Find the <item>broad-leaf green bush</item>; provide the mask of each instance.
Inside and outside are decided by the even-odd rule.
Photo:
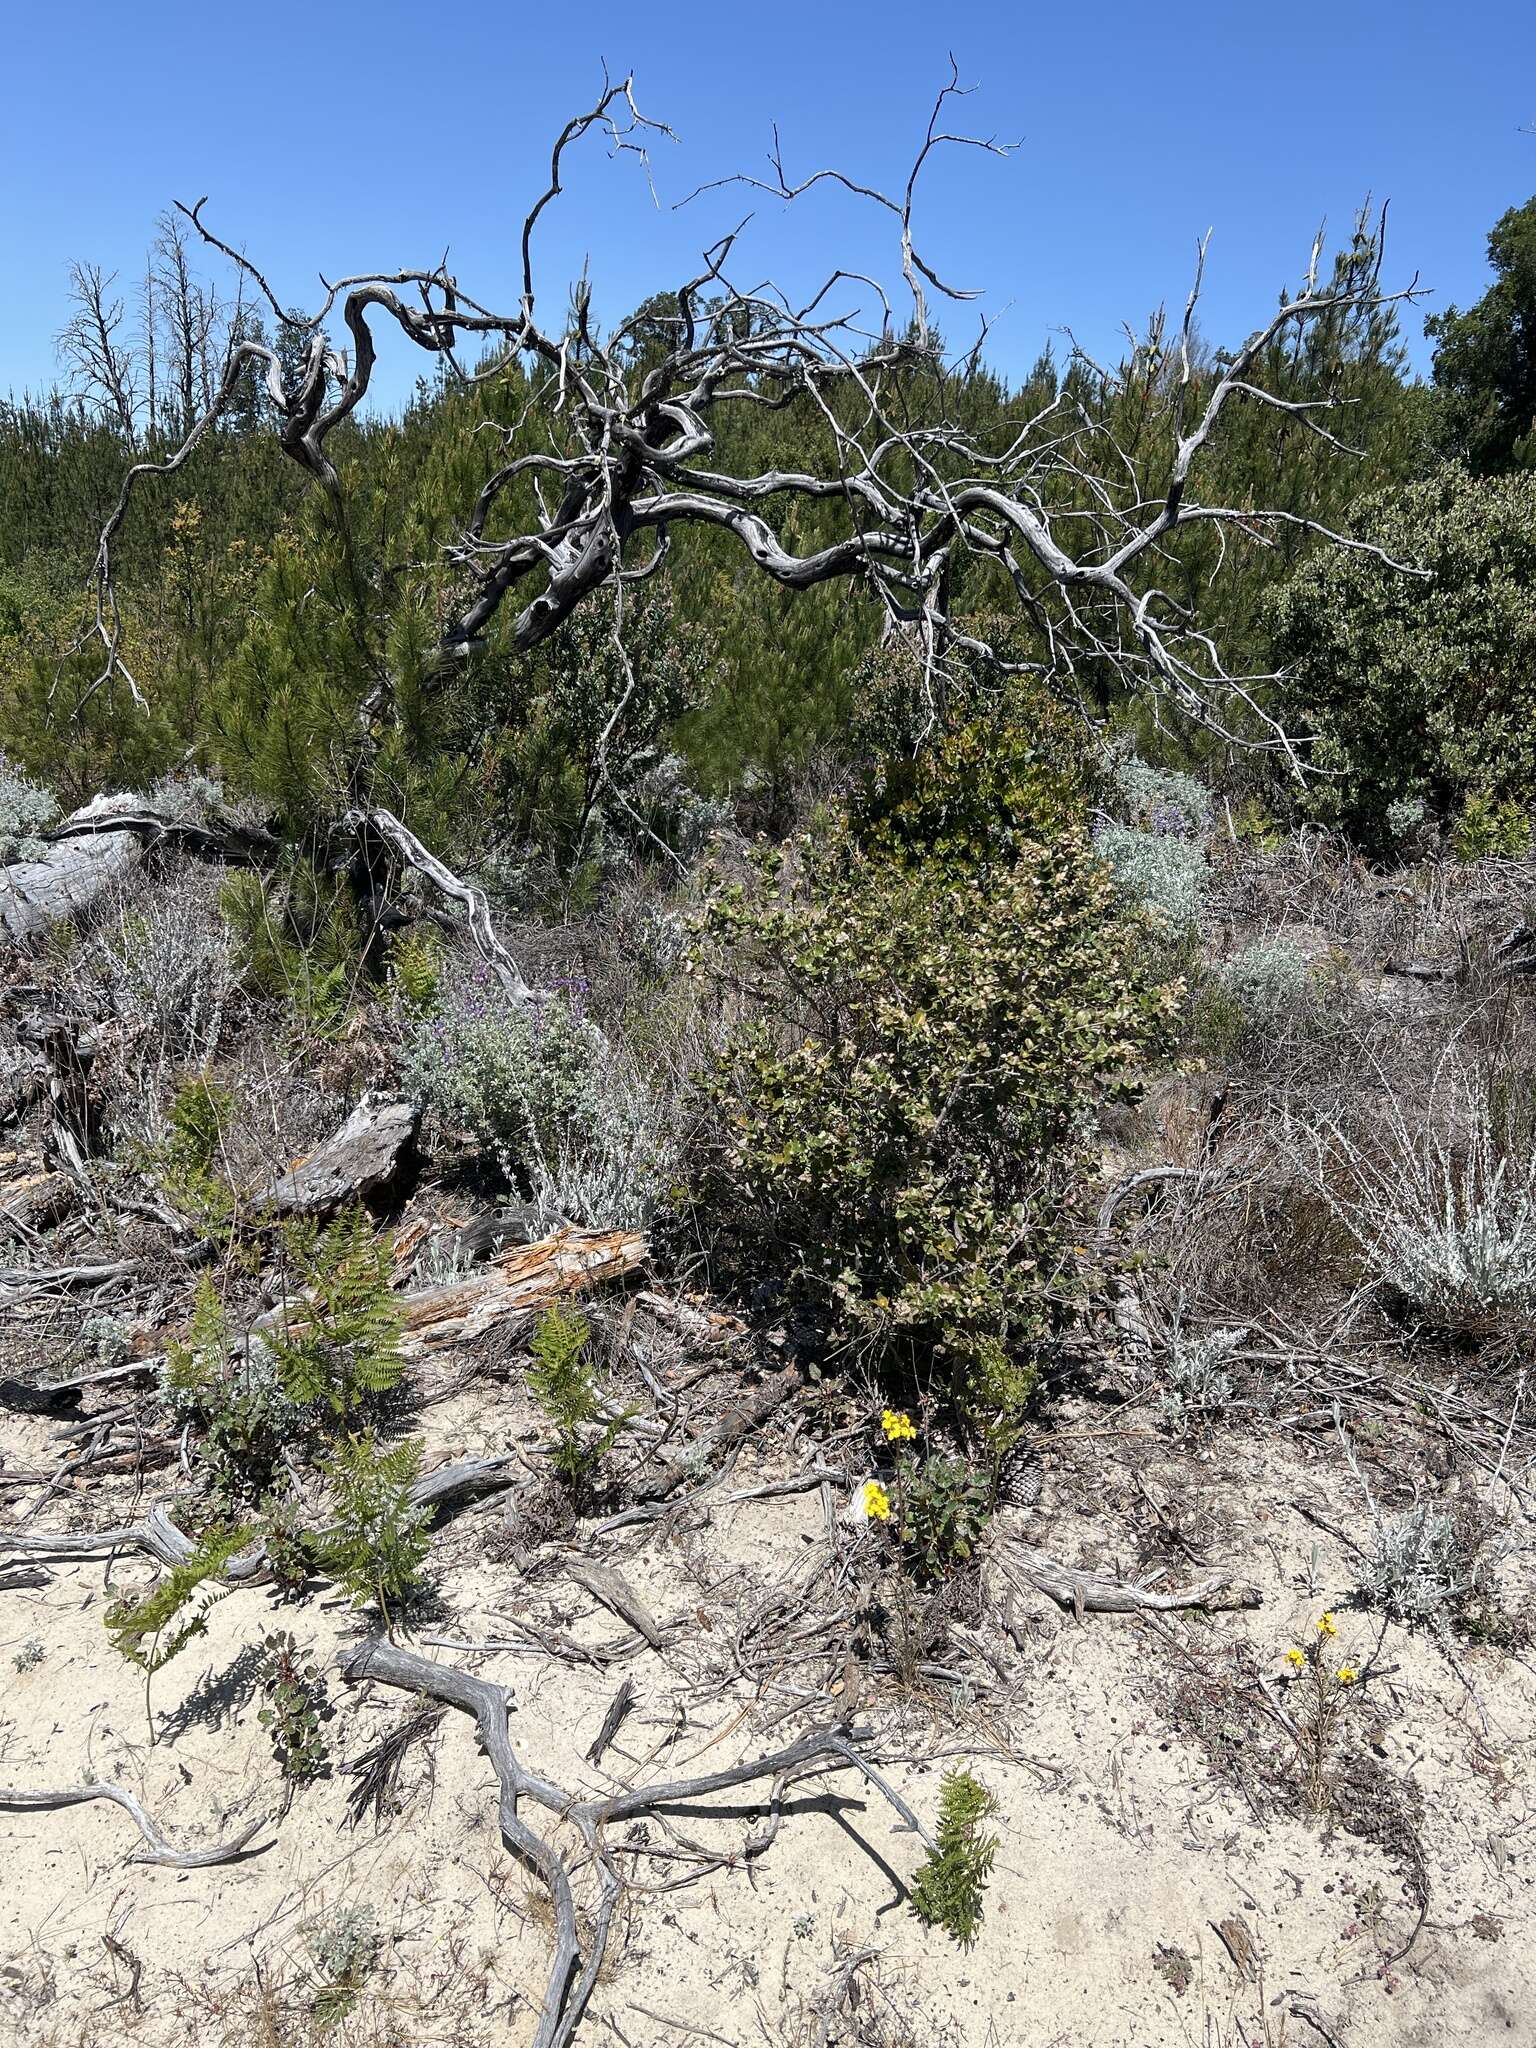
[[[1369,852],[1388,853],[1405,805],[1420,798],[1441,822],[1462,817],[1474,805],[1474,823],[1512,805],[1523,815],[1536,799],[1536,474],[1477,479],[1448,467],[1426,481],[1366,498],[1356,507],[1352,531],[1401,562],[1424,566],[1431,576],[1408,575],[1367,553],[1321,548],[1280,592],[1273,606],[1275,653],[1286,671],[1278,712],[1293,733],[1314,734],[1312,808],[1321,821],[1344,828]]]
[[[723,1283],[772,1287],[813,1312],[832,1351],[855,1348],[890,1364],[942,1363],[966,1419],[989,1431],[1015,1411],[1029,1384],[1016,1361],[1053,1329],[1074,1290],[1073,1223],[1094,1105],[1129,1082],[1172,1002],[1152,980],[1142,926],[1119,911],[1113,882],[1091,847],[1084,807],[1069,781],[1039,759],[1019,730],[971,727],[878,779],[820,839],[759,860],[754,882],[720,887],[705,913],[700,963],[718,977],[736,1022],[705,1087],[711,1114],[700,1120],[686,1174],[687,1219]]]

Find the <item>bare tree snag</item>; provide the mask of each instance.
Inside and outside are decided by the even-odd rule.
[[[257,1198],[257,1208],[279,1215],[321,1216],[355,1200],[374,1201],[396,1183],[419,1126],[420,1107],[406,1100],[382,1100],[366,1095],[337,1133],[281,1177]]]
[[[478,886],[460,879],[388,810],[380,808],[367,812],[351,811],[340,822],[342,829],[357,833],[365,829],[377,834],[402,864],[419,873],[442,895],[464,907],[469,933],[480,955],[494,973],[507,996],[516,1003],[535,1001],[535,995],[496,933],[485,893]]]
[[[1211,501],[1198,488],[1227,413],[1253,407],[1348,454],[1326,423],[1332,400],[1290,400],[1263,385],[1276,345],[1321,324],[1413,296],[1381,289],[1378,235],[1366,256],[1323,279],[1321,237],[1277,312],[1213,367],[1198,362],[1197,319],[1206,252],[1202,243],[1182,323],[1154,329],[1113,375],[1075,355],[1081,373],[1001,447],[982,447],[946,409],[945,377],[933,375],[913,416],[913,365],[937,369],[926,290],[963,300],[914,244],[914,191],[931,155],[944,146],[1001,149],[937,125],[960,88],[952,69],[898,199],[831,168],[792,183],[775,155],[775,180],[741,179],[788,203],[828,180],[890,215],[912,317],[899,319],[879,282],[836,266],[804,301],[732,276],[740,227],[714,240],[659,314],[654,305],[605,336],[593,330],[589,288],[552,295],[564,318],[546,321],[532,253],[540,218],[561,192],[565,153],[588,134],[606,137],[614,153],[644,154],[641,137],[670,131],[640,113],[627,77],[564,127],[553,148],[549,182],[522,224],[520,296],[500,311],[472,296],[444,265],[338,278],[315,309],[295,316],[252,262],[204,222],[205,199],[179,210],[205,242],[228,258],[285,331],[309,336],[302,367],[286,371],[277,349],[245,339],[229,349],[222,381],[166,460],[133,465],[97,541],[93,618],[86,630],[103,652],[97,688],[117,677],[142,701],[124,660],[112,551],[139,480],[176,474],[255,371],[265,377],[283,451],[339,504],[342,486],[326,444],[369,394],[381,320],[464,381],[492,381],[510,364],[531,364],[550,444],[491,468],[446,550],[457,599],[428,658],[425,688],[437,687],[486,644],[495,621],[503,649],[534,650],[600,588],[623,590],[659,570],[676,538],[694,529],[729,537],[756,571],[790,590],[854,581],[875,594],[891,625],[918,637],[935,692],[947,647],[984,651],[949,615],[953,564],[968,555],[999,566],[1036,632],[1040,653],[1023,667],[1070,684],[1107,662],[1130,684],[1240,745],[1251,718],[1289,755],[1293,744],[1253,694],[1258,678],[1231,674],[1163,571],[1171,536],[1197,524],[1259,547],[1288,526],[1390,559],[1295,512]],[[728,422],[747,407],[781,408],[799,401],[826,426],[834,445],[821,471],[732,472]],[[1168,429],[1120,446],[1101,402],[1130,390]],[[836,513],[840,531],[824,547],[797,551],[796,510],[812,503]],[[322,324],[338,307],[352,344],[346,358],[329,349]],[[391,685],[383,680],[362,709],[368,719],[385,706]],[[479,369],[459,362],[463,345],[492,351]]]

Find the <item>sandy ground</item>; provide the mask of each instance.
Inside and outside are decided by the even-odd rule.
[[[995,1526],[990,1573],[1016,1538],[1105,1571],[1124,1564],[1137,1499],[1191,1493],[1217,1553],[1263,1591],[1258,1612],[1076,1619],[1037,1595],[987,1692],[867,1681],[858,1720],[892,1781],[925,1818],[935,1816],[942,1769],[962,1755],[999,1798],[1001,1842],[980,1940],[969,1953],[917,1922],[905,1898],[923,1849],[861,1780],[846,1771],[795,1786],[771,1847],[745,1866],[697,1871],[702,1852],[738,1854],[767,1817],[766,1784],[669,1818],[689,1860],[627,1857],[633,1880],[581,2038],[651,2048],[697,2041],[1173,2048],[1172,2044],[1536,2043],[1536,1831],[1531,1824],[1536,1681],[1530,1656],[1390,1630],[1357,1705],[1359,1745],[1423,1798],[1417,1831],[1430,1898],[1424,1925],[1400,1960],[1419,1913],[1402,1856],[1327,1822],[1254,1808],[1189,1722],[1187,1683],[1246,1638],[1277,1673],[1285,1646],[1335,1607],[1341,1652],[1364,1662],[1381,1624],[1350,1607],[1346,1551],[1286,1505],[1303,1494],[1348,1524],[1348,1478],[1285,1440],[1225,1431],[1200,1461],[1148,1430],[1102,1458],[1090,1415],[1061,1417],[1038,1503]],[[530,2040],[551,1925],[539,1887],[498,1841],[492,1775],[466,1719],[452,1714],[407,1756],[396,1815],[345,1828],[346,1776],[308,1784],[238,1865],[182,1872],[131,1863],[140,1841],[129,1816],[107,1803],[0,1816],[0,2012],[17,2043],[284,2044],[307,2041],[321,1974],[312,1944],[341,1907],[371,1908],[380,1946],[365,1991],[328,2037],[351,2043],[518,2043]],[[487,1554],[497,1510],[459,1516],[433,1548],[438,1616],[415,1624],[414,1646],[508,1686],[519,1754],[575,1792],[698,1773],[777,1747],[841,1710],[827,1697],[794,1704],[792,1643],[771,1688],[734,1670],[730,1643],[743,1615],[803,1571],[827,1532],[816,1492],[716,1505],[611,1538],[605,1549],[675,1639],[609,1669],[533,1654],[442,1648],[506,1639],[498,1609],[599,1646],[629,1632],[559,1571],[559,1546],[545,1548],[531,1577]],[[282,1608],[266,1590],[239,1591],[213,1608],[207,1634],[155,1679],[158,1743],[148,1745],[140,1675],[110,1653],[103,1632],[104,1564],[53,1565],[42,1584],[0,1592],[0,1783],[32,1789],[106,1778],[132,1789],[179,1846],[220,1840],[283,1802],[251,1665],[263,1634],[281,1626],[328,1659],[362,1624],[330,1598]],[[481,1389],[429,1411],[429,1462],[503,1443],[527,1425],[508,1395]],[[399,1694],[332,1679],[327,1741],[337,1761],[354,1757],[409,1709]],[[621,1674],[634,1679],[638,1702],[600,1771],[583,1760]],[[49,1521],[104,1524],[123,1509],[99,1487],[53,1509]],[[729,1490],[744,1491],[797,1469],[785,1447],[739,1463]],[[1258,1740],[1242,1710],[1216,1709],[1229,1755]],[[18,1461],[46,1444],[47,1424],[8,1417]],[[834,1992],[859,1954],[857,2003],[839,2012]],[[148,1582],[147,1566],[119,1559],[112,1584]],[[1241,1971],[1216,1927],[1236,1921]],[[12,1661],[33,1641],[45,1654],[19,1671]]]

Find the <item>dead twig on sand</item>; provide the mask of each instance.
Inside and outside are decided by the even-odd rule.
[[[132,1817],[149,1847],[129,1857],[128,1861],[187,1870],[229,1863],[238,1860],[254,1837],[269,1823],[270,1816],[262,1815],[229,1841],[199,1850],[179,1850],[173,1846],[137,1799],[123,1787],[102,1782],[91,1782],[62,1790],[36,1791],[0,1787],[0,1809],[48,1811],[101,1799],[117,1804]]]

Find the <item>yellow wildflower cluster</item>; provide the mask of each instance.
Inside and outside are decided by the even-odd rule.
[[[886,1408],[881,1421],[886,1440],[893,1443],[914,1440],[917,1434],[916,1427],[907,1413]]]
[[[1324,1637],[1333,1637],[1338,1633],[1337,1624],[1334,1616],[1331,1612],[1327,1612],[1322,1615],[1317,1624],[1318,1633]]]
[[[1293,1646],[1285,1652],[1286,1660],[1294,1670],[1300,1671],[1305,1663],[1305,1655],[1300,1648]]]
[[[891,1510],[890,1500],[886,1488],[879,1482],[873,1479],[865,1482],[862,1491],[862,1502],[866,1516],[872,1521],[889,1521]]]
[[[1338,1667],[1335,1675],[1338,1683],[1344,1687],[1356,1683],[1360,1675],[1357,1668],[1347,1664],[1342,1664]]]

